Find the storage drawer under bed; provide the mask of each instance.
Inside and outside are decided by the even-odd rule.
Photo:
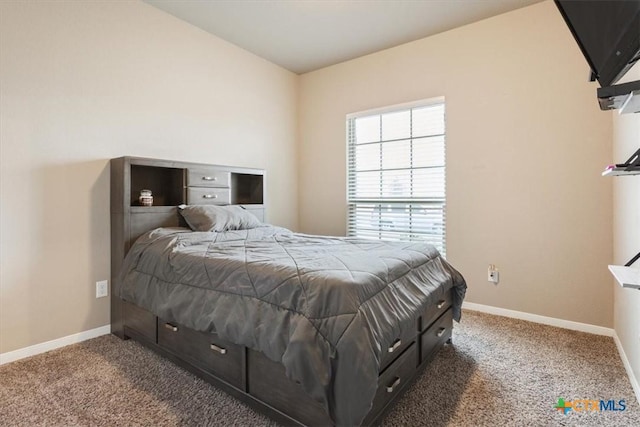
[[[301,385],[289,379],[286,375],[284,366],[280,363],[274,362],[258,351],[248,350],[248,388],[250,394],[278,410],[293,417],[308,426],[327,426],[332,425],[331,421],[324,409],[323,405],[311,398],[304,390]]]
[[[436,303],[429,306],[422,312],[421,320],[419,328],[420,331],[424,331],[450,307],[452,302],[452,290],[448,290],[440,297]]]
[[[395,338],[389,346],[384,349],[384,352],[381,358],[379,372],[383,372],[399,355],[415,341],[416,337],[416,332],[414,328],[411,328],[403,334],[401,334]]]
[[[439,318],[424,332],[420,335],[421,355],[421,363],[433,357],[438,349],[452,336],[453,318],[452,309],[449,309]]]
[[[363,424],[368,425],[372,417],[376,417],[388,405],[413,377],[416,371],[417,349],[415,342],[411,342],[409,346],[402,355],[395,360],[378,378],[378,387],[373,401],[373,405]]]
[[[168,321],[158,318],[158,345],[165,348],[193,365],[198,367],[235,386],[242,389],[243,347],[221,339],[215,334],[196,331]]]

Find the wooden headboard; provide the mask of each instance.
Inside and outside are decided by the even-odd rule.
[[[133,157],[121,157],[110,160],[111,179],[111,332],[123,338],[122,321],[122,302],[119,297],[119,289],[118,276],[125,256],[135,240],[146,232],[159,227],[186,226],[176,207],[181,204],[197,204],[240,205],[255,215],[262,221],[266,220],[265,187],[265,170]],[[153,206],[142,206],[139,202],[140,190],[151,190],[153,198]]]

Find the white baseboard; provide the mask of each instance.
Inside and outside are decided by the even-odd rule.
[[[630,363],[623,348],[619,338],[615,332],[613,338],[619,353],[628,376],[632,387],[634,392],[636,396],[636,400],[640,403],[640,385],[633,371]]]
[[[69,345],[77,343],[100,336],[105,335],[110,333],[110,325],[106,325],[100,327],[64,337],[12,351],[0,354],[0,365],[1,365],[56,349]]]
[[[613,337],[614,333],[614,329],[588,324],[560,319],[511,310],[474,303],[464,302],[461,308],[475,311],[533,322],[562,328],[572,330]]]

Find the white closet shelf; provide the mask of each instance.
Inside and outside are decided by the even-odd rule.
[[[625,167],[619,167],[615,165],[612,165],[608,167],[602,172],[602,176],[615,176],[632,175],[636,175],[640,174],[640,169],[635,169],[630,171],[624,170],[627,168]]]
[[[612,265],[608,265],[609,269],[615,278],[621,286],[625,288],[640,289],[640,268],[636,268],[624,266]]]
[[[640,174],[640,148],[637,151],[633,153],[629,159],[625,163],[619,164],[609,165],[602,174],[604,176],[614,176],[631,175],[635,175]]]

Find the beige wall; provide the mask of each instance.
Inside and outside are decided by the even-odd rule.
[[[295,229],[297,225],[296,174],[297,76],[139,1],[68,2],[4,2],[0,2],[1,215],[0,330],[0,354],[5,352],[102,326],[109,323],[109,298],[95,299],[95,281],[109,278],[109,158],[130,155],[264,168],[268,171],[268,217],[272,222]]]
[[[610,178],[614,181],[614,260],[616,264],[623,265],[640,251],[640,176]],[[622,288],[614,283],[615,302],[614,307],[614,326],[628,360],[631,365],[636,381],[640,379],[640,291]],[[640,147],[640,113],[620,115],[613,113],[614,146],[613,151],[615,161],[619,163],[624,161]],[[640,65],[636,65],[625,77],[624,81],[640,80]],[[640,268],[640,260],[632,266]]]
[[[612,294],[606,266],[612,259],[612,181],[598,176],[604,165],[611,162],[611,115],[598,111],[594,95],[596,85],[585,82],[586,65],[551,1],[298,77],[141,2],[4,2],[0,4],[0,353],[108,324],[108,299],[94,299],[95,281],[109,277],[108,158],[131,155],[265,168],[268,172],[269,221],[306,232],[341,235],[345,233],[345,115],[351,112],[444,95],[447,103],[448,257],[469,280],[468,301],[604,326],[612,326]],[[638,359],[638,333],[632,308],[638,304],[628,292],[616,289],[616,329],[629,355]],[[629,178],[616,180],[618,209],[616,259],[622,263],[633,250],[633,233],[626,234],[627,223],[638,224],[629,197],[621,197]],[[616,159],[626,158],[639,127],[621,120],[616,132],[635,135],[616,138]],[[503,281],[496,287],[486,282],[486,264],[497,263]]]
[[[612,181],[599,176],[605,165],[611,162],[611,115],[599,111],[595,96],[596,84],[586,82],[587,65],[553,3],[548,1],[441,34],[303,75],[300,82],[299,138],[299,198],[300,226],[303,232],[341,235],[345,233],[345,164],[345,115],[352,112],[444,95],[447,102],[447,252],[449,260],[463,272],[469,284],[467,301],[606,327],[613,326],[613,298],[607,265],[612,260]],[[497,287],[486,281],[488,263],[494,263],[500,268],[501,282]]]

